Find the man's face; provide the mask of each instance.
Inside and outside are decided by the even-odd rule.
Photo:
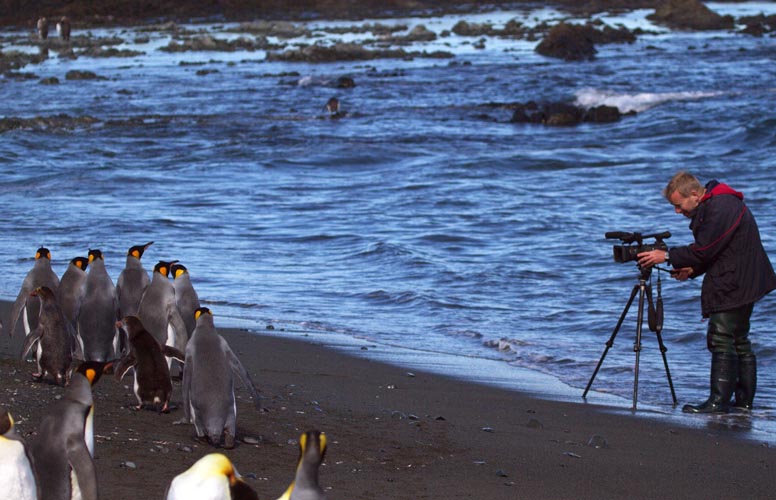
[[[700,202],[701,194],[692,190],[689,196],[684,196],[676,190],[669,196],[669,200],[674,207],[676,213],[679,213],[690,219],[694,211],[698,206]]]

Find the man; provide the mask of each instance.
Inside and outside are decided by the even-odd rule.
[[[755,302],[776,288],[776,275],[761,242],[758,228],[753,215],[743,201],[743,194],[713,179],[704,186],[690,173],[682,171],[674,175],[662,193],[674,207],[675,211],[691,219],[690,227],[694,237],[694,243],[665,250],[654,250],[638,254],[639,266],[649,267],[666,262],[673,266],[672,276],[681,281],[705,274],[701,291],[702,315],[708,319],[707,346],[712,353],[710,395],[706,401],[698,405],[684,405],[683,413],[715,413],[728,411],[731,397],[735,393],[735,408],[751,410],[756,387],[756,358],[749,339],[750,318]]]

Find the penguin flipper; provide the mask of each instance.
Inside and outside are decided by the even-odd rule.
[[[9,337],[13,337],[20,314],[25,306],[32,288],[25,280],[19,293],[13,304],[10,315],[10,328],[8,331]]]
[[[20,359],[24,360],[28,353],[37,341],[42,337],[43,333],[43,329],[42,325],[38,325],[34,332],[27,336],[20,355]]]
[[[185,354],[178,349],[172,346],[166,345],[161,346],[162,352],[166,357],[172,358],[176,359],[182,363],[186,362],[185,361]]]
[[[71,357],[79,361],[84,361],[85,358],[82,345],[78,335],[75,330],[72,326],[68,325],[67,330],[68,331],[71,345]]]
[[[75,474],[81,494],[81,500],[98,500],[98,494],[95,463],[81,434],[80,441],[74,438],[67,440],[67,455],[68,461]]]
[[[127,354],[118,361],[114,366],[114,376],[117,381],[121,381],[128,371],[136,365],[137,361],[135,357],[131,354]]]
[[[254,402],[254,404],[257,410],[261,410],[261,404],[256,389],[250,376],[240,361],[230,348],[226,345],[226,354],[231,367],[233,371],[242,381],[247,390],[249,391]]]

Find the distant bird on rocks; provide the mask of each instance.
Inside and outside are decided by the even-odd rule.
[[[340,105],[338,98],[334,97],[329,99],[323,109],[328,112],[332,116],[333,116],[339,113]]]
[[[61,39],[65,41],[70,41],[71,27],[69,19],[64,15],[57,24],[56,27],[58,34]]]
[[[46,17],[40,17],[37,22],[37,34],[41,40],[48,38],[48,21]]]
[[[315,429],[302,434],[299,440],[300,453],[297,464],[295,477],[285,493],[276,500],[326,500],[326,497],[318,481],[318,472],[326,451],[327,439],[325,434]]]
[[[212,500],[258,500],[258,495],[251,487],[241,480],[237,471],[229,459],[221,453],[211,453],[201,458],[188,469],[174,478],[168,488],[166,496],[166,500],[189,500],[194,498]]]

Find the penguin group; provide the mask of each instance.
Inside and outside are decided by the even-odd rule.
[[[170,412],[173,389],[170,367],[173,360],[183,365],[181,386],[184,423],[193,424],[193,438],[227,450],[235,447],[237,410],[234,381],[239,380],[260,410],[260,401],[252,379],[225,339],[219,335],[210,308],[202,307],[187,268],[175,260],[159,260],[150,278],[140,260],[153,242],[130,247],[116,286],[108,273],[102,250],[89,248],[87,255],[72,258],[61,278],[52,270],[50,249],[40,246],[11,309],[9,337],[21,329],[25,337],[21,354],[22,360],[32,353],[37,367],[31,377],[38,382],[49,376],[54,384],[65,387],[63,396],[51,404],[38,427],[37,438],[30,446],[16,433],[12,415],[0,407],[0,479],[13,499],[99,499],[94,456],[94,402],[91,389],[101,375],[112,371],[117,382],[130,373],[134,377],[135,411],[150,407],[159,412]],[[197,461],[173,479],[168,487],[166,499],[258,499],[256,492],[240,478],[234,465],[224,453],[210,453]],[[326,435],[316,430],[303,433],[299,440],[300,452],[293,481],[279,500],[326,500],[318,481],[318,471],[326,450]]]
[[[62,41],[69,41],[71,34],[71,26],[69,18],[67,16],[63,16],[56,22],[56,30],[59,37]],[[48,38],[49,30],[49,20],[44,16],[39,18],[36,23],[36,31],[37,35],[40,40],[45,40]]]

